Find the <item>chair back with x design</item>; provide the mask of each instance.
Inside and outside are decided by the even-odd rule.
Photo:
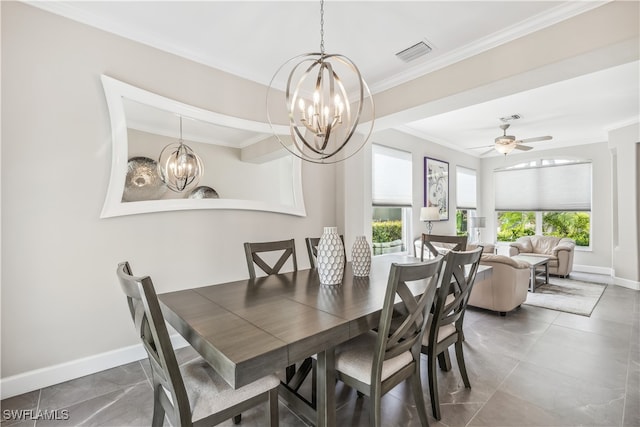
[[[248,242],[244,243],[246,259],[250,278],[256,278],[255,264],[267,275],[278,274],[290,257],[293,264],[293,271],[297,271],[297,262],[294,239],[281,241],[252,243]],[[271,253],[278,251],[283,251],[276,262],[271,265],[263,258],[265,253]]]
[[[430,251],[433,256],[447,255],[438,250],[437,246],[445,250],[444,252],[453,251],[466,251],[467,241],[467,236],[459,236],[437,235],[422,233],[422,242],[420,254],[420,259],[424,261],[424,253],[425,247]]]

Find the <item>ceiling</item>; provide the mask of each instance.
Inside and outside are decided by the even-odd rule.
[[[600,6],[607,2],[583,1],[326,1],[324,19],[325,47],[327,52],[344,54],[355,62],[375,95],[382,91]],[[27,2],[35,6],[263,84],[268,85],[279,66],[295,55],[318,51],[320,42],[319,1],[275,1],[196,1],[192,2],[146,1],[81,1]],[[522,139],[552,134],[553,140],[531,144],[537,149],[606,141],[606,129],[637,119],[640,115],[638,61],[486,102],[468,106],[397,126],[399,130],[475,155],[484,153],[495,137],[501,134],[499,118],[517,113],[522,118],[512,123],[508,133]],[[395,54],[419,42],[424,42],[433,48],[429,54],[409,63],[402,62]]]

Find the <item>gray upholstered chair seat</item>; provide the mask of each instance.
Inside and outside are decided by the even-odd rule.
[[[199,357],[180,366],[192,411],[193,419],[201,419],[212,413],[217,413],[226,408],[237,405],[255,396],[268,391],[278,386],[280,381],[276,375],[269,375],[236,390],[234,390],[203,358]]]
[[[335,364],[336,370],[340,371],[366,384],[371,384],[371,376],[373,359],[376,348],[377,333],[373,331],[369,331],[337,347],[336,352]],[[381,379],[384,381],[394,373],[411,363],[413,359],[410,352],[407,351],[397,356],[383,362]]]

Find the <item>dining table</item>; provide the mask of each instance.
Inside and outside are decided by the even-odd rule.
[[[168,323],[233,387],[237,389],[269,374],[281,371],[312,356],[316,357],[316,402],[309,401],[283,382],[279,390],[280,397],[293,410],[307,421],[318,426],[334,426],[336,422],[335,411],[335,346],[377,327],[384,299],[391,263],[406,264],[420,262],[419,258],[398,254],[388,254],[373,257],[369,277],[357,277],[353,275],[350,262],[346,263],[342,283],[338,285],[321,285],[316,269],[306,269],[266,276],[186,289],[159,294],[162,311]],[[411,290],[417,294],[424,291],[424,285],[416,284]],[[487,268],[477,271],[480,275]]]

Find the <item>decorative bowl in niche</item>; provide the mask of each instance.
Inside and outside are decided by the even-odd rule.
[[[189,193],[188,198],[192,199],[196,199],[219,198],[218,193],[213,188],[206,186],[198,186]]]
[[[122,198],[122,202],[128,202],[150,200],[155,200],[160,198],[167,192],[167,187],[162,181],[157,171],[157,161],[146,157],[133,157],[128,160],[127,167],[127,171]]]

